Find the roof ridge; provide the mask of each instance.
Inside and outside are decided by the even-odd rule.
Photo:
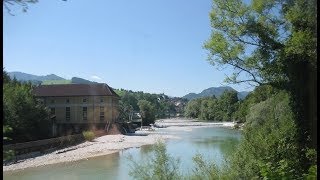
[[[119,97],[113,90],[112,88],[105,83],[98,83],[94,84],[65,84],[45,85],[41,85],[35,88],[33,92],[34,92],[36,96],[89,96],[94,95],[101,96],[114,96]]]

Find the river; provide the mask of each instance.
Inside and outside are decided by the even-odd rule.
[[[74,162],[55,164],[42,167],[31,168],[9,172],[4,172],[3,179],[10,180],[59,180],[106,179],[117,179],[122,180],[131,179],[128,173],[130,169],[129,165],[128,156],[131,155],[135,161],[143,162],[143,159],[148,158],[152,152],[152,148],[149,144],[140,148],[131,148],[117,153]],[[180,139],[171,139],[166,142],[167,151],[170,155],[180,159],[180,168],[183,173],[189,173],[193,166],[192,157],[197,153],[202,154],[205,159],[210,159],[215,161],[219,167],[223,163],[224,157],[229,155],[236,147],[240,140],[241,136],[241,131],[219,127],[198,127],[191,130],[187,130],[191,128],[183,128],[186,130],[177,130],[168,128],[158,129],[158,132],[172,134],[180,137]]]

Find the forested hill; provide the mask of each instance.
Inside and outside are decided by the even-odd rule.
[[[21,72],[17,72],[17,71],[15,72],[8,72],[9,77],[12,79],[15,77],[18,81],[31,81],[36,80],[36,81],[53,80],[65,80],[65,79],[54,74],[47,75],[45,76],[41,76],[29,74]]]
[[[224,91],[236,91],[239,99],[243,99],[250,93],[246,91],[243,91],[239,92],[232,88],[228,86],[222,86],[220,87],[213,87],[203,90],[202,92],[198,94],[194,93],[190,93],[182,97],[190,100],[195,99],[203,97],[209,97],[214,95],[214,96],[218,98],[219,97],[223,94]]]
[[[87,80],[82,78],[76,77],[71,78],[71,80],[65,79],[61,77],[54,74],[53,74],[42,76],[35,75],[21,72],[16,71],[14,72],[8,72],[10,79],[16,78],[17,81],[24,82],[31,81],[31,83],[36,84],[50,85],[51,84],[72,84],[70,83],[77,84],[87,84],[98,83],[96,82]]]

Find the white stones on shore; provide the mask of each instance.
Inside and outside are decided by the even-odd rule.
[[[40,156],[33,158],[26,159],[17,163],[3,166],[3,171],[10,171],[28,168],[41,166],[58,163],[75,161],[83,159],[87,159],[91,157],[105,155],[113,153],[121,150],[126,149],[133,147],[138,147],[149,144],[154,144],[158,140],[162,140],[170,138],[175,138],[174,136],[170,135],[151,134],[147,136],[136,136],[114,135],[108,135],[97,138],[92,142],[85,142],[78,145],[63,149],[58,150],[51,153]]]
[[[176,128],[177,127],[189,127],[189,126],[193,128],[200,126],[201,127],[210,127],[215,126],[228,127],[232,128],[237,123],[231,122],[205,122],[196,120],[180,119],[165,119],[163,120],[161,119],[156,121],[155,125],[161,127],[167,127],[172,128],[172,127]]]
[[[85,160],[91,157],[105,155],[121,151],[122,150],[134,147],[141,147],[142,145],[153,144],[160,140],[161,141],[174,138],[180,138],[174,135],[166,134],[156,131],[142,131],[137,133],[149,134],[146,136],[136,136],[114,135],[110,135],[102,136],[97,138],[92,142],[85,142],[78,145],[67,148],[54,151],[50,153],[32,158],[26,159],[22,161],[12,164],[8,165],[3,165],[3,171],[10,171],[53,164],[58,163],[77,161],[83,159]],[[210,123],[204,122],[200,122],[195,120],[175,119],[166,119],[155,122],[158,123],[162,126],[168,127],[167,130],[178,131],[190,131],[194,128],[205,127],[219,126],[226,127],[233,127],[235,123],[226,122]]]

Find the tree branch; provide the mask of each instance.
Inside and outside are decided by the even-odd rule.
[[[243,71],[244,71],[251,75],[253,79],[252,81],[253,81],[259,84],[260,85],[263,83],[259,81],[258,81],[256,77],[253,73],[246,69],[245,69],[242,67],[236,64],[230,63],[232,62],[227,62],[227,64],[228,64],[242,70]]]

